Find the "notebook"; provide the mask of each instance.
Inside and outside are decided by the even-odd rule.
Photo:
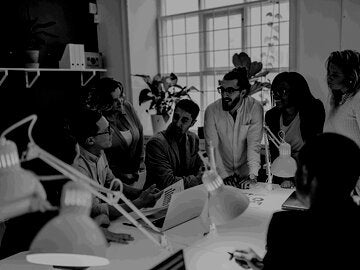
[[[194,218],[198,217],[201,213],[205,204],[208,194],[207,190],[203,185],[199,185],[185,190],[178,193],[172,194],[168,208],[160,211],[154,214],[147,216],[150,221],[162,232],[174,227]],[[144,226],[149,227],[141,220],[138,221]]]
[[[297,197],[296,191],[293,191],[291,194],[285,201],[282,205],[282,209],[285,210],[306,210],[308,209]]]

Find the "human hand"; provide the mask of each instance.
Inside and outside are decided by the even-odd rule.
[[[100,214],[100,215],[95,217],[94,220],[98,225],[98,226],[106,228],[110,225],[110,220],[108,215],[104,214]]]
[[[129,234],[119,233],[115,233],[110,231],[106,228],[101,227],[101,229],[103,232],[108,243],[112,242],[124,244],[128,244],[129,241],[133,241],[135,239]]]
[[[263,263],[261,257],[256,254],[251,248],[247,248],[249,249],[241,250],[235,250],[232,254],[232,255],[237,263],[242,267],[246,269],[252,268],[254,270],[259,270],[263,269]]]
[[[160,197],[162,195],[163,191],[158,191],[160,190],[156,188],[156,184],[154,184],[152,185],[144,191],[142,192],[141,193],[138,199],[142,207],[149,207],[153,206]]]
[[[290,180],[285,180],[281,183],[281,187],[284,188],[292,188],[294,187],[294,183]]]

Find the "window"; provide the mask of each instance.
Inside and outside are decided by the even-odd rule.
[[[162,14],[159,18],[159,25],[160,63],[161,73],[166,74],[173,72],[178,76],[180,85],[193,85],[204,92],[202,93],[194,92],[190,93],[192,99],[199,104],[201,111],[198,121],[198,125],[203,125],[203,115],[206,107],[220,97],[216,89],[218,82],[227,72],[233,68],[232,59],[233,54],[244,51],[251,57],[252,61],[261,61],[264,68],[270,72],[264,80],[271,80],[280,72],[289,70],[290,48],[289,49],[290,15],[289,0],[270,1],[228,0],[188,0],[184,1],[170,0],[162,0]],[[269,92],[263,91],[254,95],[258,100],[269,99]],[[265,111],[270,108],[270,104],[265,107]]]

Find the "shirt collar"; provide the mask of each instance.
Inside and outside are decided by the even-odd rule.
[[[81,146],[80,147],[80,155],[84,157],[85,159],[95,163],[97,163],[97,161],[98,161],[100,157],[97,156],[91,153],[85,149]]]

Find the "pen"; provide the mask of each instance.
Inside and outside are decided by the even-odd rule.
[[[239,261],[242,265],[245,265],[249,267],[249,266],[246,260],[245,259],[241,259],[237,257],[240,255],[239,252],[227,252],[230,256],[229,260],[232,260],[235,256],[235,260]],[[263,262],[262,261],[257,259],[258,258],[252,258],[250,261],[251,263],[260,268],[264,267],[263,266]]]
[[[131,223],[122,223],[122,224],[127,226],[136,227],[136,226]]]

